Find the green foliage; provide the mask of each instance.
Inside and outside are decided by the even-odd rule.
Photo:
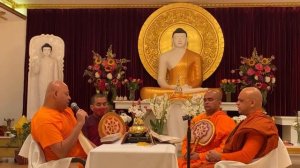
[[[31,123],[29,122],[30,123],[25,123],[22,125],[22,129],[20,130],[13,130],[10,132],[16,136],[12,139],[13,143],[17,143],[18,146],[21,147],[28,136],[31,132]]]

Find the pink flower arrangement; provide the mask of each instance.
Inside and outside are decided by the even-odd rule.
[[[144,81],[138,78],[137,79],[135,78],[129,77],[129,78],[122,81],[122,84],[125,85],[126,85],[127,89],[130,90],[137,90],[141,87],[140,86],[143,82]]]
[[[116,60],[115,55],[112,51],[112,46],[110,45],[107,52],[106,57],[103,57],[97,53],[93,51],[92,50],[93,56],[93,64],[88,66],[86,70],[84,72],[84,76],[88,76],[89,77],[88,82],[89,83],[93,84],[97,91],[104,93],[109,91],[113,88],[115,89],[121,87],[122,81],[124,78],[127,68],[124,64],[130,61],[126,59],[117,59]]]
[[[220,86],[225,93],[234,93],[236,92],[236,88],[237,84],[238,84],[242,81],[239,79],[222,79],[220,83]]]
[[[264,97],[264,103],[266,102],[266,98],[267,92],[271,91],[275,85],[276,81],[275,72],[277,69],[275,65],[271,62],[275,59],[274,55],[269,58],[263,57],[263,55],[258,55],[256,49],[254,48],[252,55],[250,58],[241,57],[241,64],[238,70],[232,70],[232,73],[238,72],[241,80],[241,89],[245,87],[253,86],[258,88],[262,93]]]

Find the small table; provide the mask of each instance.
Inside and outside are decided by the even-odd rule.
[[[297,118],[292,116],[275,116],[275,123],[282,126],[282,140],[284,141],[288,141],[292,143],[296,146],[300,144],[297,143],[297,131],[292,127],[293,123],[297,120]]]
[[[118,168],[122,167],[139,168],[178,168],[177,158],[176,151],[176,147],[171,144],[160,144],[144,146],[139,146],[136,144],[104,144],[96,148],[91,151],[88,156],[86,166],[88,168]]]
[[[299,167],[300,165],[300,147],[298,146],[286,146],[291,160],[292,162],[293,167]]]
[[[12,138],[14,137],[6,136],[0,136],[0,158],[9,157],[14,157],[15,155],[15,150],[19,148],[18,147],[16,143],[17,142],[12,142]]]

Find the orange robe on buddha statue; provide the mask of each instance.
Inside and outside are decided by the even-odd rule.
[[[200,55],[194,52],[187,49],[186,49],[185,53],[181,59],[177,64],[176,66],[171,69],[168,70],[166,79],[169,85],[178,85],[182,86],[187,84],[188,85],[192,87],[189,92],[188,90],[187,92],[188,94],[203,93],[208,89],[200,88],[203,78],[202,66],[201,68],[202,63]],[[145,87],[141,89],[141,98],[144,99],[151,98],[155,95],[159,96],[160,95],[166,94],[170,94],[174,93],[174,89],[170,89],[154,87]]]

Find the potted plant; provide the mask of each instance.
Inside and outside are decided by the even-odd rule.
[[[20,150],[23,144],[27,137],[31,132],[31,127],[30,122],[25,122],[22,126],[21,128],[15,128],[15,129],[11,131],[15,136],[12,140],[14,142],[11,142],[17,144],[18,147],[19,148],[15,150],[15,162],[21,165],[27,164],[28,162],[27,158],[25,158],[19,155]]]

